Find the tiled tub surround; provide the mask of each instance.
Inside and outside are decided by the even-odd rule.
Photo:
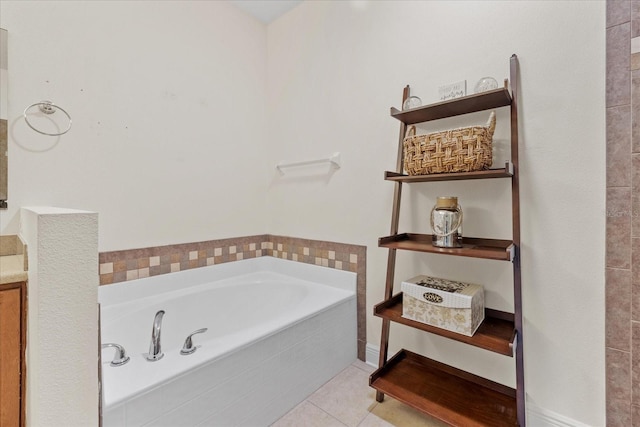
[[[259,235],[153,247],[99,253],[100,284],[104,285],[218,264],[259,257],[268,256],[357,273],[357,320],[358,358],[365,361],[366,337],[366,315],[365,311],[366,277],[366,250],[365,246],[265,234]]]
[[[123,283],[100,288],[103,342],[116,342],[125,346],[131,359],[125,366],[112,367],[103,359],[105,426],[246,425],[269,425],[354,361],[356,357],[356,274],[270,257],[262,257],[137,280],[132,285]],[[164,358],[150,364],[142,357],[148,348],[148,326],[159,309],[167,311],[162,326],[162,346]],[[198,351],[183,357],[179,351],[186,336],[193,331],[206,326],[209,330],[193,338]]]
[[[640,1],[618,0],[607,0],[606,46],[607,76],[606,87],[607,167],[606,284],[606,383],[607,427],[640,426]]]

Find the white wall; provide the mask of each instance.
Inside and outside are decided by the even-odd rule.
[[[28,246],[29,266],[28,294],[27,361],[27,426],[69,426],[86,427],[98,425],[98,300],[98,213],[55,208],[22,208],[21,223],[21,233]]]
[[[29,205],[63,206],[100,212],[100,251],[105,251],[265,233],[265,157],[266,26],[226,2],[1,1],[0,26],[9,32],[9,210],[0,212],[0,234],[17,233],[19,207]],[[74,122],[70,133],[57,138],[40,135],[28,128],[21,116],[26,106],[44,99],[52,100],[70,113]],[[32,120],[50,133],[56,128],[36,116]],[[62,112],[52,117],[63,130]]]
[[[330,176],[312,172],[281,178],[273,171],[269,187],[269,233],[368,245],[367,274],[367,343],[378,346],[381,321],[368,313],[383,295],[387,251],[377,247],[377,238],[389,234],[393,184],[383,180],[383,170],[394,170],[399,122],[389,117],[389,106],[400,107],[402,88],[408,83],[425,104],[437,101],[437,86],[466,79],[469,94],[479,77],[493,76],[500,82],[509,76],[509,58],[514,52],[519,55],[521,72],[520,102],[522,245],[526,387],[529,406],[590,425],[603,425],[605,417],[604,320],[605,155],[604,82],[605,59],[604,2],[467,1],[463,2],[307,1],[268,27],[269,134],[271,143],[268,158],[273,165],[281,159],[300,160],[342,151],[344,167]],[[510,183],[498,180],[490,182],[424,184],[404,187],[401,231],[428,232],[428,213],[437,195],[458,195],[465,212],[466,235],[505,238],[510,237]],[[505,263],[399,252],[396,280],[426,273],[485,284],[489,306],[511,310],[511,266]],[[512,385],[515,380],[512,359],[393,324],[391,336],[391,351],[404,347],[425,352],[432,357]],[[508,157],[508,111],[500,111],[495,141],[498,151],[496,164]],[[480,113],[424,127],[423,131],[485,122],[489,113]]]

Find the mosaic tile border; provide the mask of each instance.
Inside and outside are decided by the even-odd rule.
[[[265,234],[252,236],[125,250],[99,253],[99,263],[100,285],[105,285],[223,263],[264,256],[268,256],[348,271],[356,272],[357,278],[358,359],[365,360],[366,336],[366,314],[365,310],[366,284],[366,246],[339,243]]]
[[[267,255],[269,243],[268,235],[253,236],[189,243],[107,252],[100,252],[99,257],[99,263],[100,285],[105,285],[195,268],[218,264]]]

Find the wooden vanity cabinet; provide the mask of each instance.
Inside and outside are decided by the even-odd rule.
[[[0,284],[0,427],[25,426],[25,398],[26,376],[25,351],[26,345],[26,282]]]

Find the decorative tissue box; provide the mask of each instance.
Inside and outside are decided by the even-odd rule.
[[[484,291],[481,285],[460,282],[420,275],[401,283],[401,289],[403,293],[403,317],[468,336],[472,336],[484,319]]]

